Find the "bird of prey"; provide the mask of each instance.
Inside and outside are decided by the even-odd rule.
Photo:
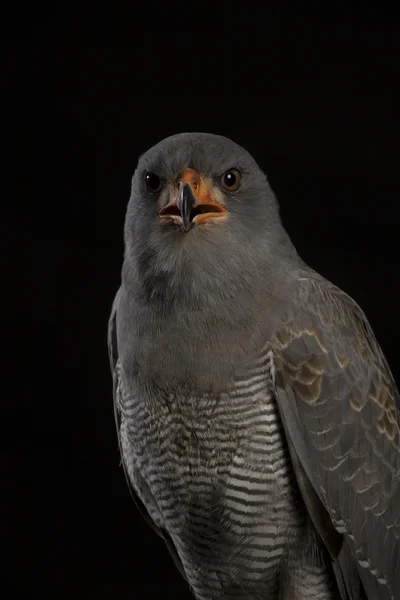
[[[386,360],[364,313],[351,297],[303,263],[281,223],[278,204],[265,175],[250,154],[228,138],[211,134],[185,133],[166,138],[141,156],[134,174],[125,223],[125,251],[120,285],[111,311],[108,338],[118,436],[124,469],[133,495],[144,516],[166,542],[176,564],[197,600],[340,600],[400,600],[400,425],[399,394]]]

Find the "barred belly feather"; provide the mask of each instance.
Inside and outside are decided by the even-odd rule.
[[[292,470],[273,393],[270,356],[266,348],[255,363],[245,370],[224,393],[214,397],[206,394],[200,397],[175,396],[150,403],[125,392],[123,374],[118,367],[120,376],[117,396],[121,415],[120,437],[123,457],[131,483],[157,525],[168,531],[178,552],[190,585],[198,600],[221,598],[278,598],[282,574],[307,536],[306,517]],[[144,481],[155,502],[149,502],[139,481]],[[314,566],[317,578],[324,577],[325,570]],[[321,593],[318,597],[332,598]],[[317,588],[322,592],[326,585]]]

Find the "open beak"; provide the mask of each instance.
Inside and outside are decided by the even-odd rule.
[[[214,200],[212,194],[204,180],[197,171],[190,169],[185,169],[180,173],[178,194],[173,200],[159,211],[160,218],[168,218],[182,225],[183,232],[188,232],[195,225],[209,221],[213,218],[225,215],[227,211],[223,206]]]

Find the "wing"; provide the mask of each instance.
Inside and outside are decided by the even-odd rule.
[[[334,557],[353,556],[350,560],[342,560],[342,572],[350,598],[359,597],[354,591],[349,562],[356,566],[369,600],[400,599],[400,430],[399,395],[387,363],[363,312],[350,297],[317,274],[310,273],[299,280],[292,311],[288,310],[283,325],[272,337],[272,349],[274,358],[276,395],[302,493],[318,530]],[[342,535],[343,543],[342,549],[332,526]]]
[[[118,439],[124,473],[133,499],[140,513],[145,520],[165,542],[177,568],[186,581],[184,569],[171,538],[163,527],[162,518],[155,501],[148,486],[135,468],[132,454],[128,432],[124,418],[124,397],[121,382],[121,369],[118,354],[116,323],[119,293],[118,291],[113,304],[108,326],[108,346],[110,365],[113,381],[114,412]]]

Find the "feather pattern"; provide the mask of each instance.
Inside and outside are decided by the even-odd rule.
[[[118,359],[114,366],[117,382],[115,390],[120,443],[125,469],[134,492],[146,508],[158,531],[167,534],[173,541],[172,550],[198,600],[244,598],[274,599],[291,598],[294,589],[301,599],[311,585],[317,597],[332,600],[338,598],[333,575],[323,562],[320,542],[314,535],[299,496],[273,392],[272,357],[268,344],[252,364],[245,365],[225,393],[197,397],[162,395],[152,404],[127,392],[130,388]],[[285,588],[287,595],[279,596]]]
[[[357,563],[364,586],[369,592],[368,598],[385,598],[398,599],[400,595],[400,476],[399,395],[387,363],[363,312],[350,297],[317,274],[310,272],[304,274],[296,283],[292,307],[283,320],[283,325],[274,335],[272,341],[278,402],[290,436],[304,469],[328,512],[337,531],[343,534]]]

